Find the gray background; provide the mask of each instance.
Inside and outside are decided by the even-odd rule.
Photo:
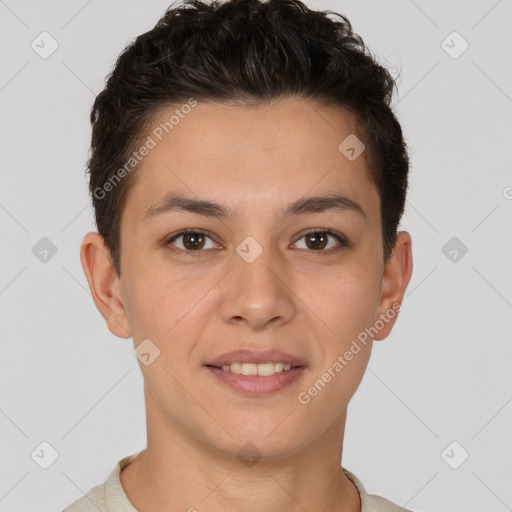
[[[512,221],[511,123],[512,119],[512,0],[450,1],[315,1],[306,2],[310,7],[336,10],[347,15],[354,28],[398,79],[400,95],[393,101],[411,151],[411,189],[402,225],[413,237],[414,271],[399,319],[390,337],[375,344],[367,372],[349,407],[343,464],[360,478],[367,490],[418,512],[512,511],[512,343]],[[145,419],[141,376],[132,342],[112,336],[92,300],[79,258],[80,241],[86,232],[95,230],[84,171],[90,137],[89,110],[118,54],[135,36],[152,28],[170,2],[164,1],[40,1],[0,0],[0,159],[1,163],[0,214],[2,248],[0,252],[0,308],[2,335],[0,366],[0,511],[58,511],[106,478],[118,460],[145,447]],[[44,60],[30,45],[45,30],[59,43],[56,51]],[[31,456],[44,440],[55,449],[59,457],[45,470]],[[32,250],[46,236],[58,250],[43,263]],[[451,35],[456,30],[470,45],[461,55],[463,40]]]

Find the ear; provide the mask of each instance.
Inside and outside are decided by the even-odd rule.
[[[122,338],[130,338],[131,334],[121,291],[120,279],[111,263],[109,251],[102,236],[95,232],[89,232],[83,238],[80,251],[80,258],[95,305],[106,320],[109,330],[115,335]]]
[[[392,254],[384,270],[383,277],[381,299],[379,305],[379,319],[382,315],[384,327],[380,329],[373,340],[384,340],[390,333],[399,313],[398,304],[402,304],[403,298],[411,277],[413,267],[412,254],[412,242],[410,234],[405,231],[399,231],[397,237],[397,241],[393,249]]]

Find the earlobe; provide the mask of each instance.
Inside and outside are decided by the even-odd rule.
[[[95,232],[89,232],[83,238],[80,251],[80,257],[83,269],[87,279],[95,305],[106,320],[109,330],[115,335],[122,338],[127,338],[131,337],[128,320],[123,302],[123,298],[120,291],[119,278],[109,259],[109,251],[102,236]]]
[[[410,234],[405,231],[400,231],[391,257],[386,266],[383,275],[381,300],[379,306],[379,318],[383,320],[384,327],[375,335],[374,340],[383,340],[388,336],[392,328],[398,317],[399,307],[402,303],[404,295],[411,278],[413,266],[412,255],[412,240]]]

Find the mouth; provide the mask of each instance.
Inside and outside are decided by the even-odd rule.
[[[245,375],[241,373],[237,373],[214,366],[206,364],[205,368],[224,389],[247,395],[254,397],[258,397],[271,395],[283,390],[299,379],[307,369],[304,366],[290,367],[290,369],[276,372],[266,375],[261,375],[253,374]]]
[[[292,364],[278,361],[280,362],[248,363],[236,362],[219,366],[207,364],[205,366],[232,373],[247,376],[259,376],[264,377],[273,375],[277,373],[286,372],[298,368],[305,368],[305,365],[292,365]]]
[[[307,368],[306,362],[298,357],[280,351],[272,350],[261,352],[256,352],[248,350],[236,350],[222,355],[203,365],[222,385],[246,395],[259,396],[272,394],[283,389],[300,378]]]

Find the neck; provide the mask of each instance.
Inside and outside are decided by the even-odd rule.
[[[280,512],[284,510],[292,512],[321,512],[328,510],[339,512],[360,512],[361,504],[359,494],[355,486],[343,472],[340,465],[341,461],[346,410],[338,423],[320,439],[308,446],[299,448],[293,453],[282,456],[269,456],[258,451],[253,459],[223,452],[210,445],[200,442],[188,432],[182,431],[179,427],[160,421],[148,421],[148,447],[135,459],[122,470],[120,475],[121,483],[129,500],[139,512],[149,512],[153,510],[184,510],[192,512],[200,510],[231,512]],[[249,456],[251,444],[246,449]]]

